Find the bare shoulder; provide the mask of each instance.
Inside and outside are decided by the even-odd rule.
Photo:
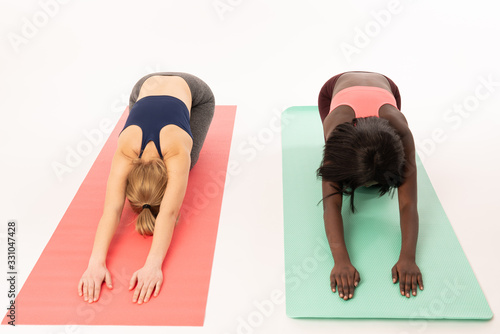
[[[186,151],[189,156],[193,145],[193,139],[186,131],[182,129],[178,126],[173,124],[168,124],[161,129],[160,134],[160,140],[162,152],[162,155],[167,159],[172,156],[179,155],[186,156]]]
[[[328,114],[323,123],[324,135],[325,139],[329,137],[330,133],[340,124],[348,122],[352,122],[355,117],[355,113],[352,107],[345,105],[340,105],[334,109]]]
[[[117,152],[130,159],[134,159],[138,157],[140,153],[141,145],[142,131],[140,127],[136,125],[130,125],[119,135],[117,145]]]
[[[128,146],[119,144],[117,147],[113,157],[112,164],[112,169],[119,169],[119,174],[123,173],[127,174],[133,164],[134,160],[138,158],[138,154]],[[115,173],[115,170],[110,171]]]
[[[168,172],[175,172],[181,174],[189,173],[191,162],[191,154],[190,156],[191,150],[187,146],[183,145],[177,145],[170,150],[164,155],[163,160],[166,166]]]
[[[403,113],[395,107],[389,104],[385,104],[380,108],[379,113],[380,118],[388,120],[389,122],[396,130],[400,135],[406,135],[411,134],[408,124],[407,120]]]
[[[408,125],[408,123],[404,115],[395,107],[387,104],[381,107],[379,112],[379,116],[384,119],[387,119],[392,127],[396,130],[400,137],[404,147],[406,164],[406,174],[409,175],[415,170],[415,144],[414,140],[413,135]]]

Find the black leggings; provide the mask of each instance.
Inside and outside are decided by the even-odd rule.
[[[155,72],[142,77],[134,86],[129,101],[129,109],[130,111],[138,98],[141,87],[145,80],[154,75],[173,76],[178,76],[184,79],[187,83],[190,89],[192,97],[192,104],[190,116],[190,126],[193,137],[193,146],[191,152],[191,169],[196,164],[214,114],[215,102],[214,96],[211,90],[207,84],[196,76],[187,73],[177,72]]]

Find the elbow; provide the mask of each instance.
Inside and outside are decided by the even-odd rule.
[[[104,217],[109,220],[119,220],[121,217],[123,206],[116,206],[114,207],[105,207],[103,211],[102,217]]]
[[[177,219],[180,213],[180,208],[178,209],[163,209],[163,210],[160,208],[157,218],[157,219],[161,217],[161,220],[168,221],[177,221]]]
[[[418,222],[418,213],[417,204],[412,202],[408,203],[404,203],[401,205],[400,206],[400,216],[403,217],[412,217],[412,218],[417,220]]]
[[[336,204],[326,205],[324,206],[323,217],[323,218],[325,222],[330,220],[331,217],[333,217],[341,215],[342,205],[340,204],[334,203]]]

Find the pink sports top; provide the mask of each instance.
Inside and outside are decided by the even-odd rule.
[[[330,108],[330,112],[337,107],[341,105],[345,105],[349,106],[354,110],[356,118],[374,116],[379,118],[379,111],[380,107],[386,104],[389,104],[397,108],[396,100],[393,94],[389,91],[380,87],[366,86],[350,86],[352,87],[344,88],[335,94],[331,101]]]

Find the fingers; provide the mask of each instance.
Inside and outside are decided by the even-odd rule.
[[[132,277],[129,284],[129,290],[130,290],[135,286],[137,279],[137,272],[135,272],[132,276]]]
[[[420,272],[417,276],[417,281],[420,288],[420,290],[423,290],[424,289],[423,284],[422,276]]]
[[[336,278],[335,276],[331,276],[331,286],[332,292],[336,293],[334,292],[336,292],[337,281],[336,283]]]
[[[417,296],[417,285],[423,291],[423,285],[422,276],[418,267],[414,264],[409,266],[407,265],[399,266],[398,270],[398,262],[392,269],[392,275],[393,283],[396,283],[399,278],[399,288],[402,295],[408,297],[409,299],[410,295]]]
[[[399,283],[401,295],[405,296],[409,299],[410,295],[417,296],[417,287],[420,287],[421,291],[423,288],[422,277],[420,273],[398,273],[399,277]]]
[[[152,295],[158,296],[163,279],[161,273],[148,273],[144,274],[143,270],[137,270],[133,275],[130,281],[129,289],[132,289],[135,284],[135,289],[132,300],[133,303],[141,304],[150,301]]]
[[[411,281],[412,280],[411,286],[412,294],[414,296],[418,295],[417,294],[417,276],[418,275],[414,274],[413,273]]]
[[[353,298],[354,294],[355,287],[359,284],[360,278],[359,273],[353,268],[354,270],[347,271],[349,270],[334,272],[333,270],[330,276],[330,283],[331,289],[334,293],[338,290],[339,297],[344,300],[347,300]]]
[[[80,297],[83,296],[83,280],[81,279],[78,284],[78,294]]]
[[[112,284],[111,273],[110,275],[109,271],[106,271],[105,277],[105,281],[108,287],[109,288],[111,289],[112,288]]]
[[[343,291],[342,280],[340,276],[337,276],[336,278],[338,293],[340,298],[343,298]]]
[[[348,276],[349,295],[348,296],[349,299],[353,297],[354,291],[354,277],[350,276]]]
[[[162,281],[160,281],[156,284],[155,289],[154,297],[155,296],[156,298],[159,294],[162,283]]]
[[[84,301],[87,301],[88,299],[88,282],[86,279],[83,283],[83,293]]]
[[[84,281],[83,283],[82,281],[83,287],[83,291],[82,291],[84,299],[84,301],[87,301],[87,290],[88,290],[86,281]]]
[[[133,297],[133,303],[137,302],[139,305],[150,300],[151,295],[157,285],[161,283],[159,282],[156,284],[153,283],[145,284],[139,281],[135,290]],[[155,294],[156,297],[158,294],[158,290]]]
[[[134,292],[132,301],[135,303],[138,299],[140,295],[142,286],[142,282],[138,282],[136,288]]]
[[[156,285],[153,283],[152,285],[150,282],[149,288],[148,286],[147,291],[145,295],[144,302],[148,302],[154,289]]]
[[[94,302],[93,301],[94,289],[94,282],[95,281],[91,280],[89,281],[88,282],[88,289],[87,298],[86,300],[90,303]]]
[[[132,301],[133,303],[137,302],[138,299],[141,291],[142,285],[142,281],[138,279],[138,272],[136,271],[132,276],[129,285],[129,290],[133,289],[135,285],[135,288],[136,286],[133,296]]]
[[[95,282],[95,286],[93,298],[93,301],[97,301],[99,297],[101,288],[102,282]]]
[[[147,291],[148,291],[147,286],[143,284],[140,290],[140,292],[139,297],[137,302],[139,303],[137,304],[142,304],[146,295]]]
[[[412,275],[410,274],[406,274],[405,281],[405,294],[408,299],[410,296],[411,287]]]
[[[347,275],[343,275],[342,278],[342,295],[339,296],[346,300],[348,299],[349,287]]]
[[[398,272],[399,280],[399,284],[401,295],[405,296],[404,295],[405,277],[406,275],[399,273]]]
[[[335,279],[336,284],[339,296],[340,296],[342,288],[342,284],[340,276],[336,276]]]

